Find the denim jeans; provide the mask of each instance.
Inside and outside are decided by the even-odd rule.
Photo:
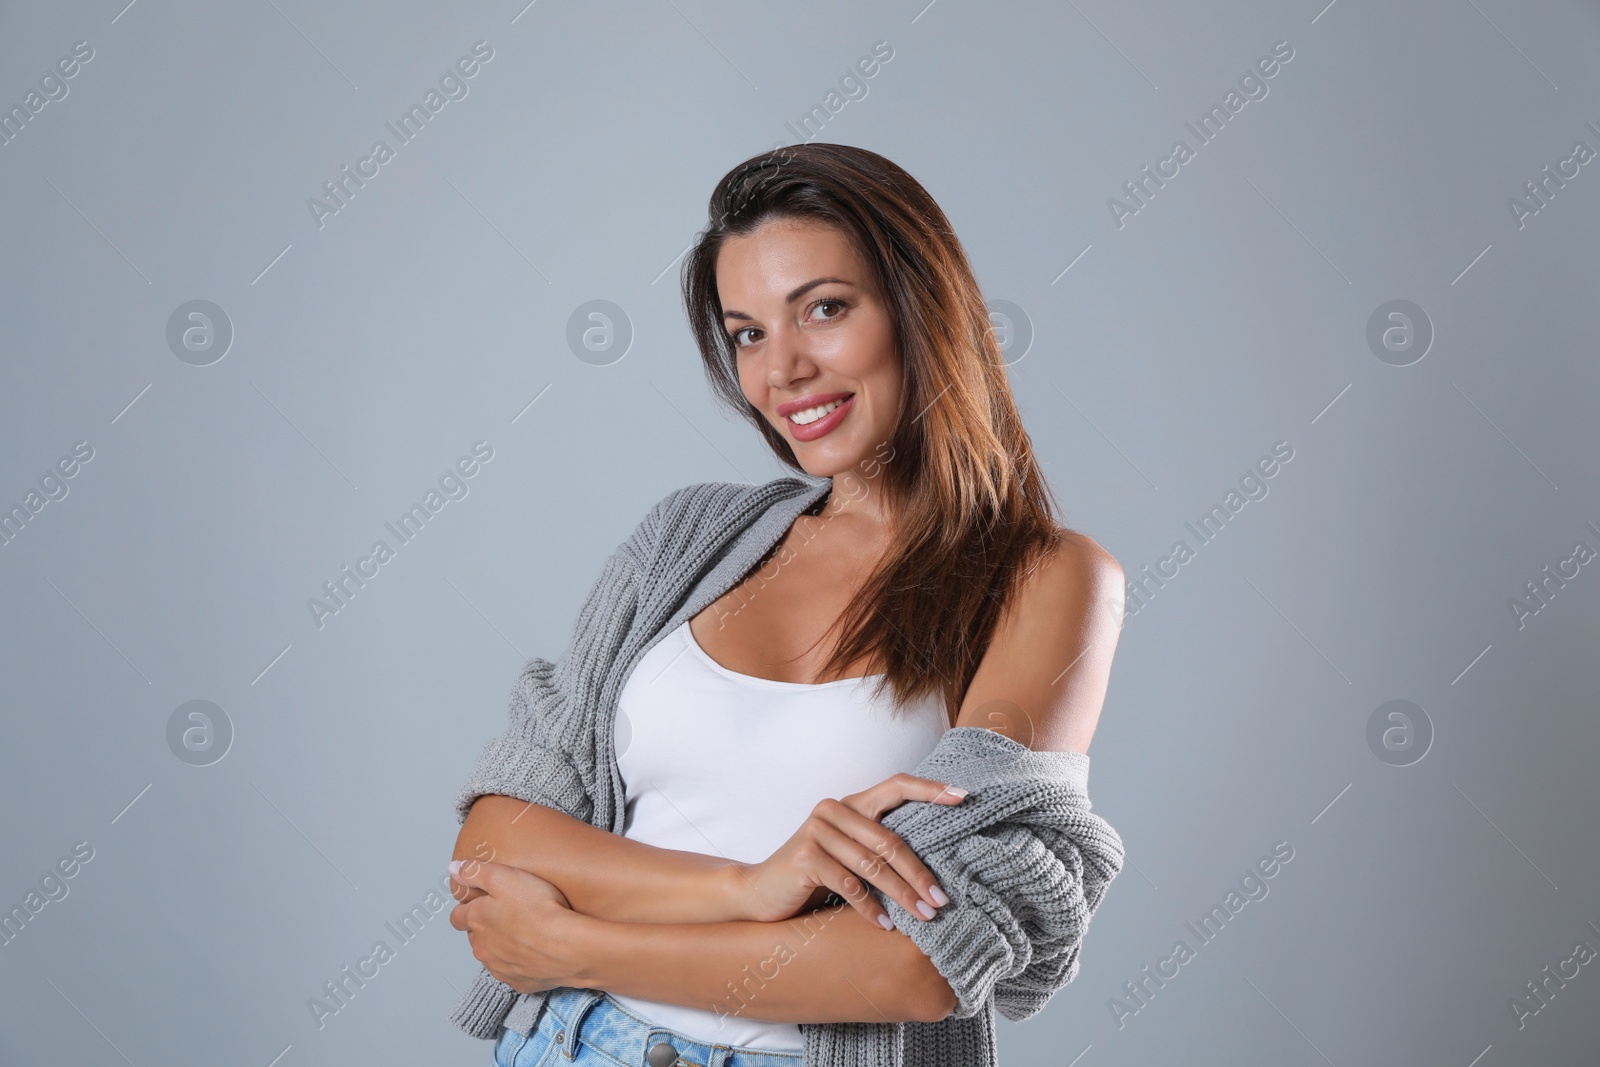
[[[765,1051],[725,1045],[708,1045],[636,1017],[602,991],[563,987],[551,991],[539,1013],[537,1025],[526,1038],[510,1029],[503,1029],[493,1052],[493,1067],[658,1067],[659,1062],[674,1064],[665,1054],[648,1055],[653,1046],[668,1043],[676,1050],[679,1057],[674,1067],[800,1067],[803,1057],[799,1052]]]

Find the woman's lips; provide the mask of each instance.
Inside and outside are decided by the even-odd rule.
[[[796,424],[792,419],[785,418],[791,434],[797,441],[808,442],[821,438],[836,428],[844,419],[853,407],[854,394],[840,402],[835,409],[823,417],[807,425]]]

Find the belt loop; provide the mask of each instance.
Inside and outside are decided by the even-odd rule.
[[[592,1008],[605,997],[604,990],[586,989],[572,989],[570,993],[577,994],[571,998],[573,1006],[570,1016],[565,1022],[558,1042],[569,1061],[575,1059],[577,1053],[576,1046],[587,1015]]]

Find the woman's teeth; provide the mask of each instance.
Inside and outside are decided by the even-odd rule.
[[[791,414],[787,417],[798,425],[807,425],[823,417],[838,407],[844,400],[835,400],[823,405]]]

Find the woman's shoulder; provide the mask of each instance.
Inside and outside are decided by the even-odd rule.
[[[1017,591],[1018,599],[1034,612],[1049,614],[1068,612],[1084,613],[1095,605],[1112,606],[1120,616],[1125,586],[1124,574],[1114,555],[1085,533],[1059,526],[1050,545],[1035,557]]]
[[[1074,566],[1108,571],[1120,576],[1122,571],[1115,557],[1095,540],[1086,534],[1066,527],[1056,527],[1054,542],[1048,554],[1049,558],[1064,560]]]
[[[1066,526],[1056,526],[1056,535],[1048,550],[1040,555],[1040,570],[1063,564],[1081,574],[1093,574],[1122,577],[1122,565],[1118,565],[1116,557],[1102,547],[1101,543],[1082,531],[1072,530]]]

